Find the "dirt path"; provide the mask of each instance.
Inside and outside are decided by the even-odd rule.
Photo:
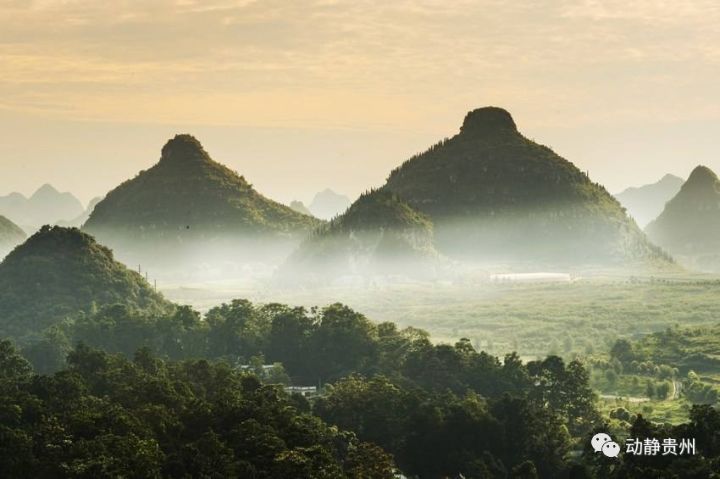
[[[618,395],[614,395],[602,394],[598,396],[603,399],[618,400],[622,400],[627,401],[630,403],[638,403],[647,402],[651,399],[647,397],[637,397]]]
[[[673,389],[672,400],[675,400],[679,398],[680,394],[682,391],[682,382],[673,379],[672,383],[673,385]]]

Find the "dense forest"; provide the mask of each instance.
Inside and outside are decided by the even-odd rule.
[[[7,341],[2,344],[3,406],[3,447],[1,472],[9,477],[33,477],[40,470],[48,477],[392,477],[395,469],[410,477],[522,478],[543,477],[677,477],[677,470],[696,471],[683,477],[709,477],[718,460],[717,412],[709,407],[693,407],[688,424],[673,427],[653,425],[638,415],[628,419],[629,434],[659,437],[679,434],[696,436],[702,455],[653,462],[599,457],[589,449],[589,437],[606,427],[598,411],[586,368],[581,361],[566,362],[555,356],[524,363],[513,353],[502,359],[475,350],[467,339],[453,345],[433,344],[425,332],[413,328],[399,329],[392,323],[374,323],[341,303],[310,310],[278,304],[255,305],[243,299],[211,309],[204,317],[187,306],[168,313],[151,313],[123,305],[108,305],[45,330],[42,340],[20,346],[19,352]],[[282,388],[287,385],[320,387],[320,394],[309,399]],[[268,374],[261,365],[275,365]]]

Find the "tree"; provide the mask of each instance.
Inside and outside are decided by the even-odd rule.
[[[509,477],[512,479],[538,479],[538,474],[534,464],[530,461],[526,461],[521,464],[513,468],[511,472]]]
[[[618,339],[611,348],[610,353],[611,358],[616,359],[625,366],[627,365],[636,358],[632,344],[628,340],[624,339]]]
[[[649,398],[653,398],[655,397],[657,393],[655,385],[650,379],[646,383],[646,394]]]
[[[350,373],[361,371],[375,360],[377,332],[375,325],[362,315],[341,304],[334,304],[323,309],[320,316],[319,326],[314,332],[311,342],[315,356],[314,368],[318,375],[326,381],[337,379]]]
[[[28,378],[32,371],[32,367],[16,350],[13,344],[8,340],[0,340],[0,384],[9,385],[16,385],[21,381]]]
[[[663,400],[668,398],[671,389],[671,385],[668,381],[664,381],[657,384],[655,388],[656,397]]]
[[[43,338],[39,340],[26,345],[22,349],[22,354],[32,365],[34,371],[40,374],[49,374],[61,370],[65,365],[65,359],[68,352],[71,349],[70,342],[64,332],[58,328],[51,328],[45,331]]]
[[[401,450],[402,437],[406,434],[407,420],[416,401],[408,392],[390,382],[387,378],[380,376],[367,379],[357,375],[353,375],[337,382],[328,388],[327,394],[317,400],[314,409],[315,413],[329,423],[356,433],[361,440],[377,444],[387,450],[396,454]]]
[[[317,417],[298,411],[282,387],[264,385],[253,375],[236,370],[223,362],[196,361],[168,362],[155,358],[149,348],[138,350],[132,363],[122,355],[110,355],[81,344],[68,357],[69,369],[49,376],[31,376],[29,365],[15,353],[10,343],[3,340],[0,344],[0,419],[0,474],[4,477],[136,477],[140,478],[183,477],[218,478],[231,477],[370,478],[387,479],[395,468],[391,457],[375,446],[359,441],[355,435],[330,426]],[[14,388],[5,387],[7,379],[13,381]]]

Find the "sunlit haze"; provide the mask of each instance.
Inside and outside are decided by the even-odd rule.
[[[715,1],[672,2],[660,1],[430,1],[420,2],[338,1],[156,0],[104,2],[85,0],[0,0],[0,196],[15,190],[27,194],[48,182],[87,201],[156,163],[165,140],[181,131],[198,137],[213,158],[242,173],[259,191],[280,201],[307,200],[326,186],[351,196],[383,183],[391,169],[442,138],[456,133],[467,111],[487,104],[509,109],[523,134],[547,145],[614,192],[629,186],[653,182],[668,172],[685,178],[697,163],[720,169],[720,89],[716,86],[720,67],[720,4]]]

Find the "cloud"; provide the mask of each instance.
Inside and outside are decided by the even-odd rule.
[[[706,110],[705,104],[718,96],[708,79],[717,77],[720,58],[719,7],[715,2],[553,0],[548,2],[487,0],[479,1],[348,1],[158,0],[103,2],[85,0],[38,0],[31,2],[0,2],[0,22],[4,27],[0,42],[0,92],[6,100],[3,108],[46,112],[78,118],[132,121],[166,121],[169,117],[196,118],[212,123],[227,122],[231,117],[256,118],[261,125],[283,123],[332,123],[340,113],[344,122],[369,127],[366,104],[375,105],[376,126],[388,126],[382,118],[415,122],[417,126],[446,119],[485,102],[517,108],[536,121],[614,121],[657,116],[657,111],[676,112],[678,102],[686,105],[683,116]],[[343,102],[343,108],[329,108],[322,95]],[[389,111],[390,105],[403,109],[402,115]]]

